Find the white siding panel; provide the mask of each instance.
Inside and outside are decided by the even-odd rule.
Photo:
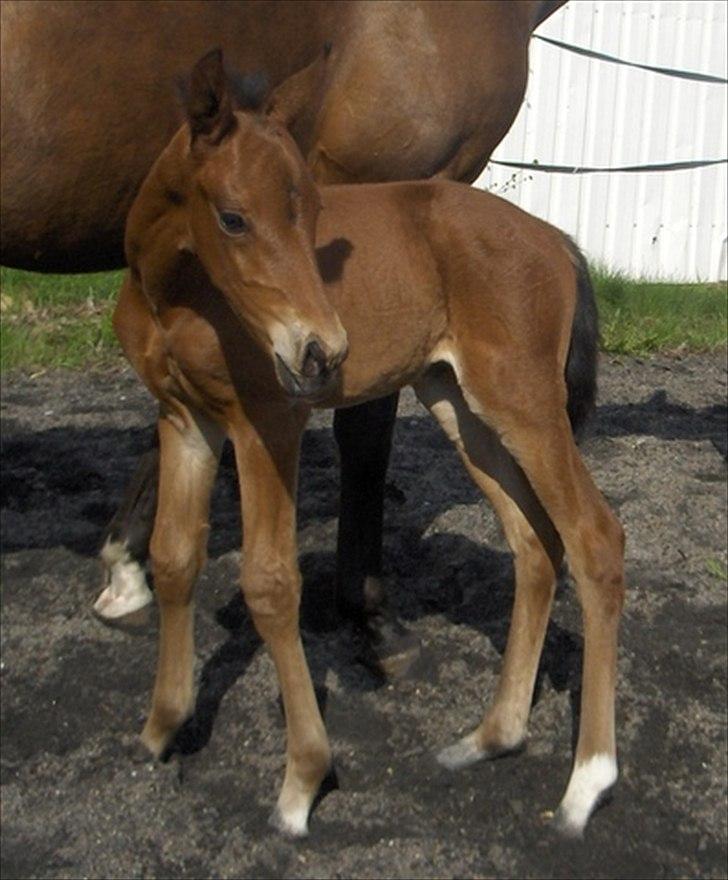
[[[728,90],[725,85],[684,80],[581,56],[532,39],[530,55],[530,81],[524,105],[514,125],[492,158],[497,160],[578,166],[608,167],[721,158],[728,156]],[[635,276],[698,280],[725,280],[728,260],[728,176],[726,165],[679,171],[572,175],[489,166],[475,184],[496,192],[572,234],[591,258]],[[648,2],[572,0],[543,24],[539,34],[635,62],[727,77],[728,5],[722,0],[667,0]]]

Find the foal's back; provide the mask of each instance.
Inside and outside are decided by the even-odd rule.
[[[361,356],[386,356],[395,346],[399,358],[423,359],[442,339],[477,339],[482,345],[512,347],[515,338],[537,357],[547,351],[557,351],[563,367],[576,297],[576,274],[567,238],[557,229],[490,193],[447,180],[322,188],[324,208],[320,215],[317,237],[319,264],[327,292],[349,333],[351,360]]]

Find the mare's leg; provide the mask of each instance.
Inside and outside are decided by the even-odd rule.
[[[474,731],[438,755],[438,761],[453,770],[483,758],[494,757],[517,749],[524,741],[535,681],[555,587],[555,579],[563,554],[561,542],[523,473],[492,430],[469,410],[450,368],[443,366],[430,370],[416,388],[417,395],[439,422],[458,450],[472,478],[489,499],[499,516],[508,542],[514,556],[515,572],[515,600],[503,665],[496,694],[481,723]]]
[[[403,674],[420,653],[419,641],[390,613],[382,580],[382,537],[385,482],[399,395],[395,393],[387,397],[335,411],[334,432],[340,454],[341,486],[337,552],[337,586],[336,601],[339,612],[365,627],[371,663],[387,675]],[[363,178],[355,172],[350,172],[330,156],[332,131],[318,133],[328,147],[319,142],[307,159],[318,185],[361,182]],[[344,128],[345,138],[350,134],[349,126]]]
[[[334,434],[340,452],[341,466],[340,514],[337,547],[337,606],[342,613],[354,618],[362,618],[379,607],[385,597],[380,580],[382,569],[382,539],[384,488],[399,394],[388,397],[336,411],[334,417]]]
[[[284,781],[271,822],[280,830],[293,836],[306,835],[310,808],[331,763],[331,753],[302,646],[299,628],[299,610],[301,579],[297,560],[295,502],[300,439],[308,413],[285,404],[277,407],[268,400],[248,414],[251,420],[234,426],[233,439],[240,478],[243,524],[242,589],[255,626],[267,646],[276,667],[286,717],[287,757]]]
[[[159,499],[150,548],[160,619],[159,654],[150,715],[140,738],[153,754],[160,756],[171,741],[176,731],[193,710],[193,585],[205,559],[209,525],[210,498],[224,437],[222,431],[207,419],[177,405],[174,411],[162,408],[158,425],[160,449]]]
[[[153,596],[146,582],[144,565],[149,553],[149,544],[154,523],[159,475],[159,452],[156,432],[154,447],[143,455],[127,488],[117,512],[108,526],[100,555],[104,571],[104,588],[94,604],[94,613],[106,620],[114,620],[130,614],[151,603]]]
[[[381,581],[382,567],[382,535],[385,482],[399,394],[349,408],[337,410],[334,417],[334,432],[340,453],[341,471],[341,489],[337,555],[337,605],[341,613],[366,626],[373,662],[386,674],[401,673],[408,668],[419,653],[419,642],[387,610],[385,591]]]
[[[579,835],[603,793],[615,783],[617,776],[614,710],[618,629],[624,594],[623,556],[624,544],[623,530],[591,478],[576,447],[566,411],[563,373],[557,364],[531,363],[523,359],[515,371],[511,352],[484,349],[471,345],[459,351],[458,380],[469,408],[491,426],[520,465],[563,542],[582,609],[584,633],[584,653],[580,727],[572,775],[555,821],[568,834]]]

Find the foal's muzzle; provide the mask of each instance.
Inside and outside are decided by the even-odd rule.
[[[276,353],[275,362],[278,379],[287,393],[297,398],[318,398],[331,388],[339,374],[339,368],[348,354],[348,343],[344,335],[343,343],[335,350],[327,349],[317,337],[310,338],[303,347],[297,364],[293,366]]]

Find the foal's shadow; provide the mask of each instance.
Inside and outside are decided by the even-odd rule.
[[[261,644],[261,640],[254,628],[244,605],[241,592],[237,591],[226,605],[216,612],[216,620],[228,633],[227,639],[204,665],[201,672],[194,712],[178,731],[172,743],[163,757],[166,761],[174,754],[187,755],[194,754],[206,746],[210,739],[222,699],[228,691],[244,673]]]

